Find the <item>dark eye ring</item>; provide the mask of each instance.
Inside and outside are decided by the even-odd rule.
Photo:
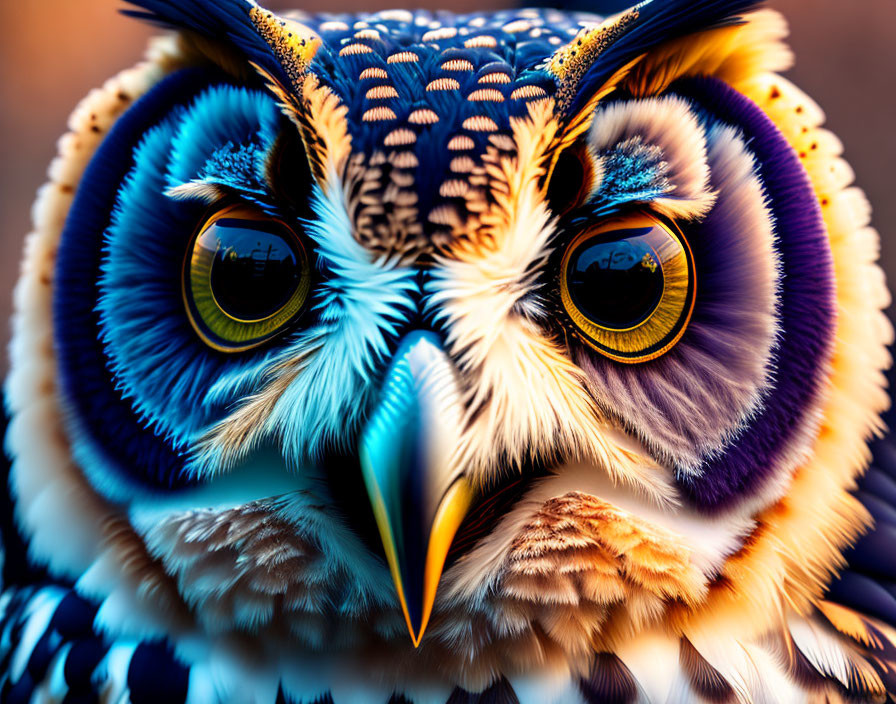
[[[248,206],[232,206],[218,211],[207,220],[191,240],[184,262],[183,293],[187,314],[194,329],[201,339],[212,348],[226,352],[240,352],[257,347],[283,331],[303,310],[310,291],[311,275],[310,261],[304,244],[293,228]]]
[[[582,231],[567,246],[561,262],[560,287],[562,304],[578,335],[583,341],[601,354],[616,361],[634,363],[649,361],[666,353],[680,340],[690,320],[696,297],[696,280],[692,253],[684,236],[675,226],[649,214],[640,213],[606,221]]]

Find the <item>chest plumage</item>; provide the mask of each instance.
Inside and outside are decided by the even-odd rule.
[[[354,15],[275,15],[250,2],[141,0],[134,14],[178,31],[155,42],[145,63],[114,78],[77,109],[38,205],[18,294],[8,398],[11,495],[28,556],[19,555],[10,524],[2,621],[3,697],[15,701],[320,702],[744,702],[887,701],[894,691],[895,603],[886,586],[895,573],[883,559],[896,492],[885,456],[856,490],[887,396],[881,383],[890,331],[880,310],[887,300],[865,202],[815,104],[779,74],[790,64],[782,18],[749,2],[646,2],[612,18],[539,9],[463,15],[401,11]]]

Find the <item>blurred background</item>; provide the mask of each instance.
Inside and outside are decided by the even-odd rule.
[[[36,189],[44,182],[46,169],[55,152],[56,139],[66,130],[66,117],[79,99],[119,70],[138,61],[153,30],[116,13],[123,3],[111,0],[0,0],[0,264],[0,320],[6,320],[11,307],[11,291],[17,276],[22,239],[29,230],[30,208]],[[875,208],[874,224],[882,234],[884,264],[892,280],[896,280],[896,136],[896,2],[892,0],[863,0],[853,4],[838,0],[769,0],[768,5],[784,13],[790,22],[797,63],[789,76],[819,102],[828,115],[828,125],[844,142],[846,156]],[[261,3],[273,10],[300,7],[307,10],[373,10],[391,6],[428,7],[465,11],[513,5],[507,0],[411,0],[407,4],[399,0],[270,0]],[[606,13],[620,10],[631,2],[576,0],[576,6]],[[0,323],[1,367],[5,368],[8,325]]]

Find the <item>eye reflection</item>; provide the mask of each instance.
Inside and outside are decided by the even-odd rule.
[[[657,307],[662,297],[664,285],[663,269],[658,255],[651,243],[652,228],[621,229],[605,240],[584,242],[571,256],[567,274],[570,294],[576,306],[594,323],[613,329],[623,329],[633,327],[645,321]]]
[[[300,257],[287,230],[279,233],[280,227],[277,223],[265,223],[266,230],[252,222],[230,218],[222,218],[209,227],[198,239],[196,246],[207,250],[213,258],[211,270],[211,288],[217,302],[223,311],[237,320],[252,321],[260,320],[274,314],[287,303],[299,284],[301,273],[299,263]]]

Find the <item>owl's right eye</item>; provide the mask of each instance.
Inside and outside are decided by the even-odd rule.
[[[299,236],[286,224],[248,207],[236,206],[219,211],[206,222],[192,241],[185,260],[183,285],[186,309],[196,333],[211,347],[226,352],[239,352],[261,345],[284,330],[302,312],[310,290],[311,268],[306,250]]]
[[[562,303],[579,336],[590,346],[601,354],[614,360],[629,363],[644,362],[659,357],[673,347],[683,334],[694,306],[696,285],[692,253],[682,234],[671,225],[647,214],[635,214],[584,230],[568,246],[562,259],[560,287]]]

